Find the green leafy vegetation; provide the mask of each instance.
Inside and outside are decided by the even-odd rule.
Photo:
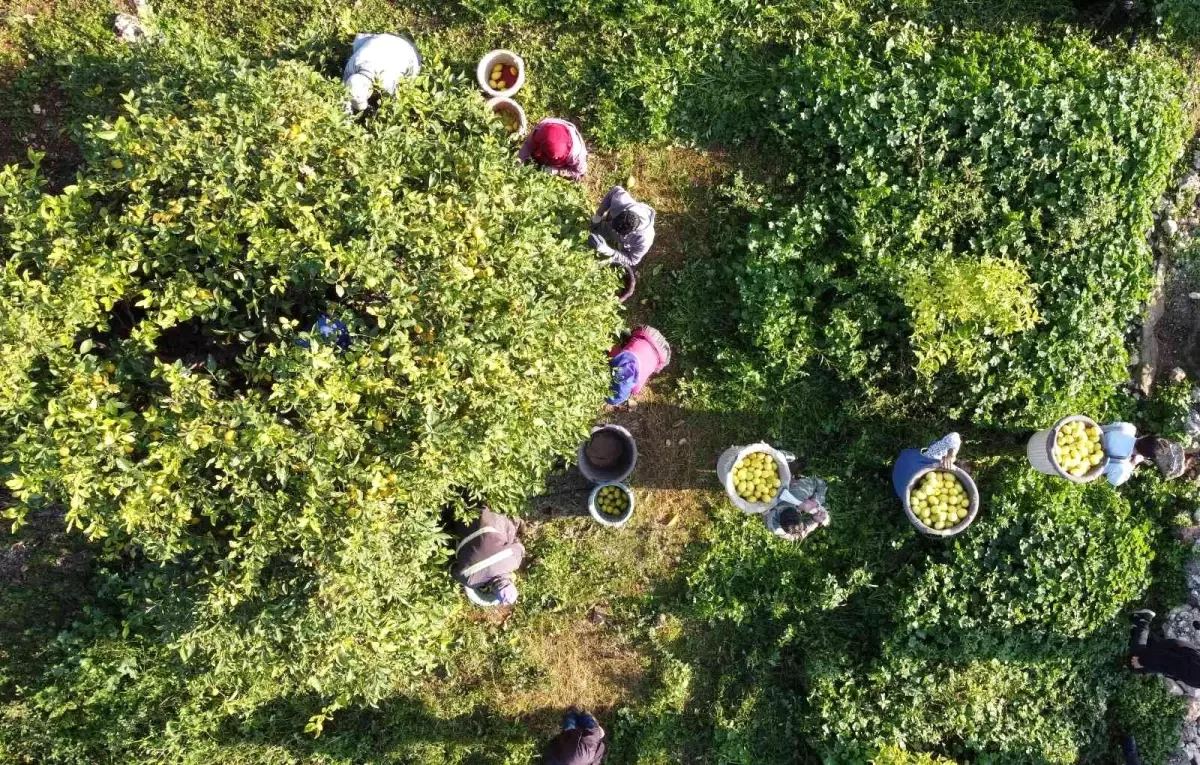
[[[180,33],[113,64],[136,79],[118,117],[82,126],[86,167],[62,193],[44,195],[35,169],[0,173],[0,224],[5,244],[1,291],[0,438],[16,504],[4,511],[19,527],[30,508],[52,503],[66,508],[66,520],[133,569],[118,601],[146,603],[139,630],[156,636],[137,663],[160,668],[167,650],[233,708],[251,709],[283,693],[317,692],[335,707],[359,700],[373,702],[429,669],[445,644],[451,607],[438,509],[470,500],[511,508],[537,486],[553,460],[577,444],[607,386],[603,355],[617,322],[608,277],[583,246],[573,226],[588,213],[580,192],[511,161],[507,137],[457,81],[441,73],[410,83],[365,123],[345,115],[340,86],[295,63],[255,64],[221,56],[218,46]],[[316,331],[319,317],[344,323],[346,335]]]
[[[0,641],[0,760],[530,762],[568,703],[595,707],[612,736],[614,763],[1053,763],[1113,761],[1121,734],[1134,732],[1148,762],[1162,762],[1179,737],[1180,706],[1155,682],[1124,671],[1125,611],[1142,602],[1160,609],[1181,601],[1183,553],[1168,532],[1196,492],[1141,475],[1117,493],[1105,485],[1076,487],[1032,473],[1022,458],[1026,431],[1070,412],[1131,418],[1139,406],[1123,393],[1128,336],[1149,288],[1151,256],[1144,239],[1189,125],[1184,70],[1159,42],[1097,44],[1070,4],[927,2],[439,2],[339,5],[165,1],[160,9],[171,44],[136,50],[112,44],[100,4],[26,27],[14,39],[34,56],[9,90],[30,123],[29,99],[53,82],[85,164],[48,187],[29,165],[0,174],[0,448],[16,499],[0,503],[28,536],[62,507],[89,567],[39,546],[28,588],[56,581],[42,600],[16,582],[0,587],[0,612],[21,628]],[[636,172],[663,225],[629,318],[667,328],[682,376],[630,413],[646,436],[632,525],[619,534],[526,506],[556,457],[571,452],[604,392],[603,355],[617,322],[609,283],[579,243],[590,204],[583,190],[511,163],[513,149],[464,79],[485,49],[504,46],[523,53],[532,76],[519,98],[533,119],[552,113],[576,118],[594,149],[595,192]],[[710,469],[721,448],[760,437],[793,451],[830,484],[831,526],[788,546],[721,498]],[[507,617],[465,613],[441,566],[447,551],[437,511],[481,499],[531,519],[521,604]],[[893,458],[957,428],[984,502],[977,523],[953,541],[924,540],[906,522],[887,480]],[[365,120],[346,118],[337,79],[353,32],[401,31],[417,38],[427,70]],[[1148,427],[1177,421],[1188,387],[1163,387],[1140,411]],[[715,144],[721,161],[699,171],[659,143]],[[321,315],[347,323],[348,348],[312,330]],[[730,168],[719,191],[700,186]]]

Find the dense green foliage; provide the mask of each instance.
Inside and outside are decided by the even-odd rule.
[[[4,263],[0,278],[0,440],[17,504],[4,513],[19,523],[31,506],[61,502],[68,522],[141,569],[119,600],[150,605],[140,624],[203,673],[197,682],[233,705],[249,708],[284,692],[315,691],[336,704],[379,697],[427,670],[446,639],[444,622],[455,601],[440,565],[445,558],[438,508],[470,498],[509,508],[536,486],[553,459],[576,445],[606,388],[603,354],[617,322],[606,273],[595,265],[575,230],[587,211],[577,190],[512,161],[510,141],[461,83],[440,73],[407,84],[365,123],[344,114],[341,87],[297,63],[255,64],[220,55],[217,46],[179,33],[114,65],[135,79],[118,117],[84,126],[86,168],[61,194],[42,195],[36,170],[5,169],[0,176],[0,225]],[[346,322],[351,340],[346,348],[310,329],[321,314]],[[88,61],[76,60],[78,85],[86,85]]]
[[[1111,762],[1119,734],[1133,730],[1150,762],[1161,762],[1177,740],[1180,707],[1155,682],[1123,673],[1124,609],[1145,599],[1158,608],[1178,602],[1181,555],[1166,538],[1180,495],[1143,474],[1122,491],[1068,486],[1031,474],[1020,459],[1020,429],[1071,410],[1133,412],[1114,388],[1124,375],[1125,335],[1148,285],[1145,231],[1184,132],[1179,68],[1152,46],[1102,48],[1058,26],[1017,31],[1013,23],[1072,17],[1068,3],[690,1],[355,4],[326,19],[312,3],[163,1],[162,7],[237,39],[138,52],[80,41],[106,38],[107,11],[35,29],[36,69],[62,84],[75,114],[102,115],[75,129],[88,160],[76,184],[45,197],[34,174],[6,170],[0,207],[5,288],[0,298],[0,440],[25,508],[64,499],[78,524],[107,541],[62,613],[0,581],[0,613],[27,630],[0,645],[0,671],[0,760],[528,762],[559,708],[512,713],[503,700],[547,681],[530,645],[567,649],[556,637],[601,604],[610,611],[601,649],[639,647],[651,668],[633,703],[602,711],[617,763]],[[493,44],[522,51],[533,75],[520,97],[533,118],[551,111],[578,119],[591,146],[720,140],[750,165],[726,187],[724,208],[659,212],[691,259],[679,278],[642,279],[686,370],[678,417],[713,416],[725,444],[765,437],[797,452],[830,483],[831,527],[792,547],[723,503],[706,509],[696,543],[645,582],[648,529],[677,522],[671,511],[622,537],[558,518],[532,540],[521,605],[506,621],[454,619],[435,509],[471,492],[512,511],[591,416],[603,381],[595,364],[615,318],[577,237],[586,209],[578,188],[510,166],[507,143],[444,66],[466,70]],[[905,522],[886,478],[892,458],[955,427],[963,430],[985,504],[972,530],[949,543],[920,539]],[[336,83],[351,34],[370,28],[414,32],[430,72],[361,123],[342,116]],[[354,341],[344,352],[308,332],[321,312],[348,321]],[[1150,420],[1175,418],[1183,389],[1150,403]],[[237,59],[235,51],[280,53],[279,63]]]
[[[746,362],[778,387],[827,366],[866,402],[933,402],[945,414],[979,423],[1034,424],[1068,411],[1096,411],[1125,374],[1124,336],[1148,291],[1150,254],[1144,241],[1153,205],[1183,144],[1177,71],[1156,58],[1108,59],[1077,38],[1050,46],[1020,37],[966,36],[944,40],[927,33],[909,31],[872,36],[855,45],[810,46],[787,62],[788,86],[780,98],[778,130],[790,156],[791,188],[738,199],[750,222],[743,235],[731,236],[729,258],[738,289],[731,304]],[[974,293],[955,294],[944,271],[971,267]]]

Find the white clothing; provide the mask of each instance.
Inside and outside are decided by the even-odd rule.
[[[359,34],[355,37],[352,53],[344,69],[344,82],[350,91],[352,111],[358,112],[367,108],[376,80],[385,92],[394,93],[401,77],[418,75],[420,68],[420,57],[413,43],[405,38],[389,34]]]

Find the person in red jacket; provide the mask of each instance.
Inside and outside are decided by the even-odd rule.
[[[626,343],[611,350],[609,354],[612,377],[611,392],[605,403],[616,406],[623,404],[642,390],[651,377],[659,372],[669,364],[671,357],[671,349],[664,336],[653,327],[645,326],[633,332]]]
[[[1132,627],[1130,653],[1130,663],[1135,672],[1142,674],[1158,674],[1194,688],[1200,688],[1200,648],[1179,640],[1157,638],[1150,634],[1150,625],[1155,615],[1153,611],[1143,609],[1133,613],[1131,617]]]
[[[575,181],[581,181],[587,172],[587,149],[577,128],[570,122],[555,118],[546,118],[539,122],[530,133],[519,153],[520,162],[527,162],[531,159],[547,171]]]
[[[563,729],[550,743],[545,750],[543,758],[545,765],[601,765],[607,750],[604,730],[590,713],[571,707],[564,718]]]

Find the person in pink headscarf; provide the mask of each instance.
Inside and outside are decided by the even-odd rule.
[[[611,405],[622,405],[642,390],[650,378],[668,365],[671,357],[670,347],[663,335],[657,329],[647,326],[635,331],[624,345],[610,351],[610,364],[613,376],[611,395],[605,401]]]
[[[575,181],[581,181],[587,171],[587,149],[577,128],[571,123],[565,120],[554,118],[546,118],[537,123],[520,150],[519,159],[523,162],[527,162],[531,159],[548,171]]]

